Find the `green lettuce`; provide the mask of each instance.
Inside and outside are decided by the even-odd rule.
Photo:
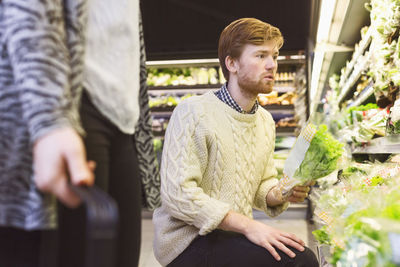
[[[320,229],[319,229],[312,231],[312,233],[317,241],[321,244],[331,244],[331,238],[326,229],[326,226],[324,226]]]
[[[338,141],[327,131],[328,129],[326,125],[322,124],[319,127],[311,142],[309,147],[301,164],[293,176],[303,181],[315,180],[322,177],[326,176],[332,172],[337,168],[337,163],[343,152],[343,144]]]

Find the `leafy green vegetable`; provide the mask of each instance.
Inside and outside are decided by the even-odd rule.
[[[336,140],[327,130],[327,126],[323,124],[319,126],[319,127],[311,142],[309,147],[301,164],[299,168],[295,171],[294,177],[298,178],[303,181],[315,180],[319,178],[323,177],[329,174],[337,168],[337,162],[343,151],[343,144]]]
[[[384,179],[380,176],[375,176],[371,178],[371,186],[383,185],[382,184],[384,183]]]
[[[399,134],[400,132],[400,119],[399,121],[395,121],[394,124],[394,132],[395,134]]]
[[[348,108],[346,111],[348,118],[349,122],[352,124],[354,123],[353,118],[353,113],[359,122],[360,121],[362,120],[362,115],[358,112],[361,111],[366,111],[372,109],[377,109],[378,107],[378,105],[374,103],[369,103],[365,105],[356,106]]]
[[[399,220],[400,222],[400,203],[396,203],[391,205],[390,205],[385,208],[382,212],[382,216],[385,218],[393,219],[395,220]]]
[[[320,229],[316,230],[315,229],[312,233],[317,241],[321,244],[330,244],[331,240],[331,239],[329,235],[326,230],[326,226],[324,226]]]
[[[391,220],[367,217],[362,217],[350,226],[351,228],[351,237],[347,240],[345,249],[337,252],[335,258],[332,263],[336,266],[339,262],[343,266],[352,266],[348,264],[357,264],[354,266],[360,266],[373,267],[377,266],[388,267],[393,267],[397,266],[393,260],[391,243],[389,239],[389,234],[394,234],[398,235],[398,222]]]
[[[364,175],[368,174],[365,171],[359,168],[352,166],[350,166],[343,170],[342,174],[341,172],[341,177],[346,178],[347,178],[356,173],[359,173]]]

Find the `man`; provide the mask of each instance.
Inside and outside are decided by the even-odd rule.
[[[163,266],[319,266],[315,256],[308,248],[304,247],[304,242],[294,235],[273,228],[252,219],[252,209],[256,208],[264,211],[271,216],[276,216],[288,208],[288,202],[302,202],[307,196],[310,187],[296,186],[287,201],[276,187],[278,181],[274,178],[277,174],[273,161],[275,134],[275,124],[270,114],[258,105],[256,98],[259,93],[268,93],[272,91],[276,72],[278,51],[284,42],[279,29],[256,19],[244,18],[235,21],[225,28],[220,37],[218,50],[220,63],[227,82],[218,92],[190,98],[182,102],[175,110],[171,118],[166,134],[161,169],[162,189],[161,187],[162,206],[154,212],[155,235],[154,248],[156,257]]]

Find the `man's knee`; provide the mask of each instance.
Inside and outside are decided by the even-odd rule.
[[[319,264],[316,256],[312,250],[307,247],[304,248],[306,249],[302,252],[298,251],[297,253],[296,251],[296,266],[303,267],[319,267]]]

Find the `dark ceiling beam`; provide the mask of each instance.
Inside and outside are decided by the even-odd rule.
[[[217,20],[229,21],[233,21],[236,17],[232,15],[224,13],[219,12],[215,9],[210,8],[193,2],[192,1],[182,0],[167,0],[167,2],[183,7],[196,12],[205,16],[213,18]]]

